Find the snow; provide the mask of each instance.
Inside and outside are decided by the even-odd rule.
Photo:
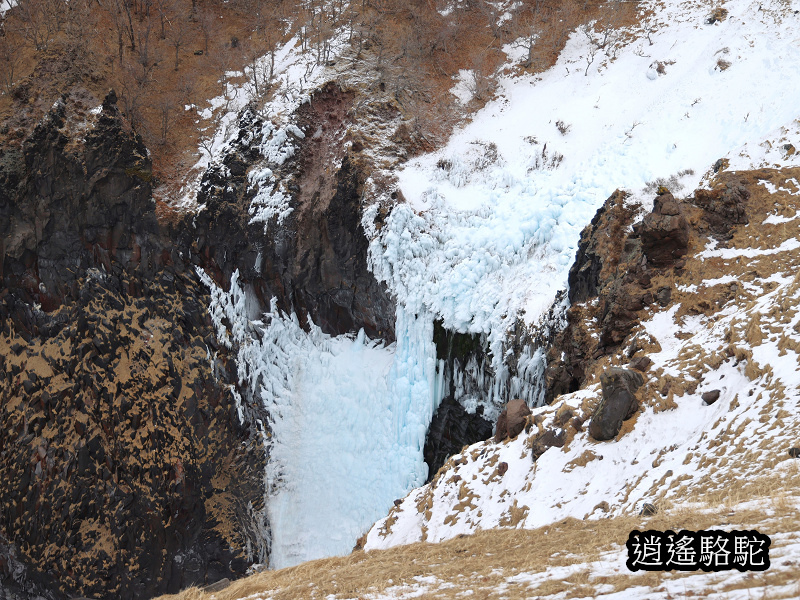
[[[729,259],[738,257],[749,258],[760,256],[777,254],[794,250],[800,247],[800,241],[795,238],[791,238],[783,242],[779,247],[763,249],[754,248],[738,249],[730,249],[726,248],[705,250],[697,255],[701,258],[708,258],[719,257]]]
[[[238,270],[232,278],[230,292],[224,293],[201,269],[199,274],[212,293],[211,314],[221,341],[237,350],[238,379],[252,389],[270,414],[269,462],[266,476],[268,517],[271,530],[270,567],[281,568],[319,557],[350,553],[357,539],[400,498],[427,479],[427,466],[421,457],[427,428],[437,404],[437,368],[430,315],[411,315],[398,308],[396,344],[384,346],[363,335],[330,337],[313,325],[308,333],[301,328],[295,316],[281,315],[275,307],[262,318],[252,318],[252,300],[238,282]]]
[[[799,140],[795,83],[800,75],[800,49],[795,42],[800,31],[792,8],[781,2],[728,1],[729,18],[713,25],[704,25],[707,8],[693,3],[641,3],[642,11],[654,9],[652,45],[635,29],[638,39],[625,47],[616,46],[611,57],[599,51],[589,66],[590,41],[581,31],[573,33],[556,65],[540,76],[500,77],[497,98],[490,102],[439,151],[412,160],[398,172],[399,185],[408,203],[396,206],[380,232],[371,225],[368,211],[363,222],[373,237],[370,254],[374,271],[411,311],[424,307],[457,331],[487,334],[498,379],[485,403],[494,415],[507,385],[502,358],[502,340],[517,316],[534,325],[564,286],[581,230],[605,199],[618,187],[630,191],[630,201],[649,202],[648,183],[675,174],[677,183],[691,190],[707,181],[711,166],[718,158],[728,158],[731,169],[800,164],[800,153],[787,154],[782,144]],[[722,55],[732,64],[723,72],[716,63]],[[659,76],[654,67],[657,61],[665,63],[665,74]]]
[[[281,567],[316,557],[349,552],[356,538],[427,475],[422,455],[425,433],[443,390],[432,341],[432,319],[440,317],[448,328],[487,336],[496,375],[485,398],[463,399],[470,411],[482,404],[492,419],[510,390],[533,405],[540,400],[535,383],[544,365],[542,355],[529,351],[520,362],[525,378],[511,378],[503,362],[503,342],[518,317],[535,326],[564,286],[581,230],[615,188],[628,189],[631,202],[648,203],[654,181],[663,177],[689,189],[708,183],[712,163],[726,157],[730,169],[800,165],[800,155],[785,149],[800,139],[795,98],[800,68],[799,26],[788,3],[730,0],[726,21],[704,26],[707,7],[690,2],[669,3],[641,2],[642,10],[653,10],[652,46],[635,28],[636,42],[596,52],[584,32],[574,32],[554,68],[536,76],[500,76],[497,95],[439,151],[411,160],[397,175],[406,202],[396,205],[380,229],[375,226],[377,203],[365,208],[362,224],[370,239],[369,266],[397,298],[397,345],[381,346],[360,335],[331,338],[313,327],[305,333],[292,315],[255,315],[235,276],[228,295],[206,280],[213,294],[212,312],[220,337],[237,349],[240,381],[247,382],[271,413],[267,503],[272,531],[271,567]],[[520,526],[535,527],[569,516],[598,518],[597,499],[608,499],[613,515],[632,510],[662,484],[698,469],[697,448],[708,451],[709,437],[722,432],[730,421],[746,422],[742,436],[752,435],[758,425],[758,403],[737,405],[751,391],[760,399],[766,384],[746,377],[745,364],[729,358],[704,375],[703,386],[668,412],[643,411],[632,434],[598,449],[588,468],[577,463],[587,447],[584,432],[566,452],[548,451],[533,465],[523,437],[502,445],[483,444],[464,451],[455,472],[476,491],[475,505],[453,513],[460,492],[447,484],[414,489],[392,515],[399,518],[391,527],[384,517],[368,532],[369,549],[421,540],[424,525],[429,542],[501,524],[513,500],[529,509]],[[266,160],[247,175],[258,191],[249,211],[253,222],[283,221],[292,210],[274,170],[291,156],[298,133],[289,116],[325,74],[320,67],[307,72],[307,61],[294,39],[276,52],[277,94],[259,111],[267,117],[262,131],[251,132]],[[227,96],[212,100],[202,116],[217,118],[218,125],[196,167],[199,171],[220,158],[237,131],[236,111],[244,105],[243,86],[231,86]],[[677,306],[644,324],[662,348],[655,362],[668,374],[680,374],[685,341],[676,337]],[[681,322],[686,331],[701,331],[693,342],[723,351],[725,330],[734,326],[732,314],[716,325],[696,317]],[[795,355],[766,344],[752,351],[754,363],[781,365],[781,382],[796,385]],[[772,249],[706,248],[703,258],[755,258],[797,250],[800,242],[793,238]],[[600,395],[595,384],[562,399],[576,409]],[[510,466],[500,483],[486,471],[489,456]],[[721,397],[713,406],[704,406],[699,395],[709,385],[719,386]],[[185,190],[183,205],[192,207],[199,178]],[[469,73],[463,72],[453,91],[463,100]],[[416,509],[428,496],[433,500],[430,517]],[[550,424],[554,407],[536,409]],[[732,64],[723,71],[717,66],[721,55]]]
[[[287,199],[273,189],[279,182],[263,174],[291,157],[294,150],[291,137],[302,138],[303,134],[291,121],[292,113],[302,104],[310,99],[310,93],[326,80],[328,69],[316,63],[313,53],[303,51],[296,35],[275,51],[270,97],[266,103],[262,97],[254,97],[249,82],[252,72],[226,72],[226,80],[242,77],[249,78],[241,83],[226,83],[224,94],[208,100],[208,106],[197,110],[198,117],[208,122],[209,135],[202,140],[198,150],[198,158],[173,204],[178,209],[195,212],[203,209],[197,202],[197,194],[204,172],[212,165],[219,164],[226,153],[237,140],[240,114],[251,101],[260,101],[259,115],[266,119],[261,131],[250,133],[258,136],[260,149],[265,163],[247,175],[252,179],[265,184],[251,208],[253,222],[267,222],[275,216],[281,222],[287,215]],[[258,73],[268,72],[271,58],[267,55],[257,60],[255,68]],[[344,45],[345,35],[342,31],[331,42],[332,54],[339,52]]]
[[[455,78],[456,82],[450,91],[453,95],[457,97],[459,101],[462,105],[468,104],[474,95],[472,90],[470,87],[470,82],[474,76],[472,70],[461,69]]]
[[[0,16],[4,15],[6,11],[7,11],[17,5],[17,0],[0,0]]]
[[[532,462],[531,445],[538,428],[505,442],[484,441],[463,450],[432,483],[411,493],[368,533],[366,549],[376,549],[425,540],[433,542],[509,524],[514,508],[521,517],[512,526],[534,528],[567,518],[590,519],[637,514],[644,502],[659,501],[685,505],[689,494],[701,490],[722,494],[763,474],[763,462],[772,460],[770,474],[780,478],[797,469],[785,450],[793,446],[800,421],[800,369],[798,361],[800,311],[795,310],[800,296],[800,279],[797,275],[799,244],[792,231],[782,231],[783,239],[775,236],[772,248],[716,248],[716,242],[689,258],[693,261],[715,256],[720,275],[677,291],[693,293],[699,288],[737,282],[746,292],[721,306],[713,314],[687,314],[679,300],[665,310],[656,310],[638,326],[634,336],[649,340],[652,365],[645,377],[649,402],[638,414],[632,429],[614,441],[598,443],[590,438],[585,426],[561,449],[552,447]],[[533,410],[541,431],[561,429],[554,424],[557,411],[566,408],[588,420],[600,396],[600,384],[593,380],[581,391],[561,396],[555,404]],[[719,398],[710,406],[702,399],[703,393],[718,390]],[[743,256],[754,276],[742,277],[739,264]],[[501,461],[508,464],[505,474],[498,477],[496,466]],[[610,361],[624,365],[624,351]],[[662,386],[671,380],[673,392]],[[737,243],[749,244],[747,237]]]

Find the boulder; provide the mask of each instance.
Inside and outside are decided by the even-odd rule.
[[[501,441],[507,438],[511,438],[515,437],[521,433],[525,425],[526,418],[532,413],[523,400],[519,399],[515,399],[507,403],[497,422],[495,436],[495,441]]]
[[[563,448],[565,441],[565,431],[562,429],[558,432],[551,430],[547,430],[538,435],[533,441],[531,453],[533,462],[536,462],[541,455],[548,449],[552,447]]]
[[[656,506],[650,503],[644,503],[640,512],[640,516],[651,516],[655,515],[658,511]]]
[[[602,398],[595,411],[589,426],[589,432],[592,438],[599,441],[609,440],[615,438],[622,426],[623,421],[631,417],[638,408],[638,403],[634,393],[643,383],[643,377],[639,372],[621,368],[612,368],[601,374]]]
[[[684,216],[680,205],[671,194],[667,193],[658,196],[655,201],[653,211],[644,218],[639,229],[643,251],[649,264],[659,268],[670,266],[678,259],[686,255],[688,251],[689,225]]]
[[[635,358],[630,361],[629,365],[631,368],[641,372],[647,371],[652,364],[652,360],[646,356],[641,356]]]
[[[428,477],[427,481],[431,481],[439,469],[447,460],[451,456],[461,451],[464,446],[488,439],[492,433],[492,424],[483,417],[481,407],[471,415],[451,396],[447,396],[440,404],[431,422],[426,439],[423,453],[424,459],[428,466]]]
[[[742,181],[735,179],[733,174],[728,180],[724,181],[710,190],[698,189],[694,195],[694,204],[704,210],[704,217],[712,233],[721,238],[726,239],[730,237],[733,226],[740,224],[747,224],[749,220],[746,211],[746,204],[750,197],[750,193]]]
[[[671,300],[671,295],[672,291],[670,287],[663,286],[659,288],[656,295],[656,299],[660,306],[664,307],[668,306]]]
[[[701,397],[704,402],[708,405],[714,404],[718,400],[720,396],[720,390],[714,390],[703,393]]]

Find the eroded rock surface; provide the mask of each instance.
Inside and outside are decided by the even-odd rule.
[[[24,598],[40,595],[139,598],[243,574],[249,563],[266,556],[263,477],[265,459],[262,433],[254,423],[259,407],[244,406],[241,421],[231,386],[236,384],[235,369],[224,348],[217,347],[208,313],[209,292],[200,283],[193,265],[205,263],[201,251],[183,254],[173,246],[174,232],[158,223],[150,193],[150,165],[145,148],[121,119],[110,94],[95,121],[80,136],[72,129],[69,105],[58,102],[21,148],[4,148],[0,184],[0,255],[2,259],[0,304],[0,473],[5,483],[0,490],[0,523],[14,567],[0,571],[1,586]]]
[[[250,204],[257,191],[247,179],[247,169],[266,160],[253,140],[252,132],[260,130],[264,124],[261,117],[247,110],[241,118],[239,140],[225,158],[221,167],[212,168],[205,174],[197,200],[207,207],[196,218],[196,231],[186,231],[179,245],[188,248],[193,244],[199,245],[212,276],[226,290],[233,272],[238,269],[241,281],[252,289],[263,310],[269,309],[270,300],[275,297],[281,310],[296,313],[304,327],[308,317],[325,332],[336,335],[362,329],[373,339],[394,340],[394,304],[385,286],[377,281],[367,266],[368,243],[361,224],[361,196],[369,168],[352,148],[347,149],[342,140],[352,122],[349,113],[354,97],[334,84],[328,84],[313,94],[311,101],[297,111],[297,126],[303,134],[292,139],[293,154],[285,163],[270,166],[278,176],[280,192],[288,197],[291,211],[282,222],[251,222]]]
[[[688,251],[689,227],[680,204],[669,192],[657,196],[654,202],[653,212],[645,216],[638,230],[644,255],[650,265],[659,268],[670,266],[677,260],[686,255]]]
[[[595,410],[589,425],[589,433],[595,440],[602,441],[613,439],[621,429],[623,421],[628,419],[638,410],[638,404],[635,394],[637,389],[643,385],[644,381],[642,375],[638,372],[620,368],[610,368],[601,375],[602,396],[600,402]]]
[[[697,191],[691,203],[678,199],[664,189],[655,197],[652,211],[636,223],[636,210],[626,204],[624,192],[617,191],[609,197],[582,233],[575,262],[569,274],[569,297],[571,305],[566,314],[566,327],[555,336],[547,355],[545,400],[549,403],[558,395],[580,390],[598,358],[614,353],[626,352],[633,368],[645,371],[648,364],[642,352],[648,340],[628,340],[628,336],[640,320],[644,310],[655,303],[665,308],[671,305],[675,278],[683,273],[692,240],[710,233],[720,238],[728,235],[733,225],[747,222],[745,205],[750,192],[734,174],[721,174],[711,191]]]
[[[443,399],[434,416],[429,427],[423,454],[429,468],[427,481],[430,482],[449,457],[460,452],[463,447],[488,438],[492,433],[492,424],[483,417],[481,407],[474,413],[470,414],[456,401],[451,396]]]

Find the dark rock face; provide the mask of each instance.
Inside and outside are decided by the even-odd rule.
[[[437,359],[445,362],[442,377],[443,387],[450,392],[442,401],[434,416],[427,432],[424,450],[424,458],[429,467],[428,480],[430,482],[438,470],[450,456],[459,452],[463,447],[489,438],[492,434],[492,423],[483,417],[482,406],[473,414],[468,413],[457,400],[463,395],[474,396],[486,395],[480,382],[493,380],[490,376],[484,376],[490,367],[481,336],[455,332],[444,328],[441,321],[436,320],[434,324],[434,341],[437,351]]]
[[[150,164],[141,141],[126,128],[109,94],[96,121],[81,139],[70,131],[68,107],[60,101],[20,148],[3,148],[0,158],[0,407],[0,476],[6,483],[0,489],[0,527],[8,537],[3,555],[14,556],[14,567],[4,558],[0,586],[22,598],[74,596],[141,598],[243,574],[252,559],[244,549],[266,544],[262,517],[264,454],[261,434],[251,422],[257,407],[244,406],[245,423],[240,423],[229,386],[236,383],[234,367],[224,348],[218,348],[208,314],[209,293],[199,281],[193,266],[208,264],[203,245],[181,255],[172,242],[180,236],[158,223],[150,193]]]
[[[553,339],[548,349],[545,376],[545,402],[550,403],[559,395],[580,389],[592,364],[603,356],[618,351],[640,319],[641,311],[656,302],[663,307],[670,305],[673,288],[662,284],[658,288],[652,283],[669,273],[680,276],[686,264],[690,234],[729,231],[734,224],[746,223],[745,202],[749,195],[741,180],[727,174],[720,174],[721,182],[710,192],[697,191],[693,205],[678,200],[663,188],[655,199],[653,209],[642,221],[634,224],[635,211],[625,205],[625,194],[618,191],[611,195],[581,235],[575,263],[569,273],[569,298],[572,304],[566,314],[566,326]],[[634,344],[628,348],[628,357],[638,361],[645,358],[633,356],[642,348]],[[644,362],[631,363],[631,367],[641,371],[648,369]]]
[[[705,220],[709,223],[709,228],[713,234],[725,239],[729,238],[731,229],[735,224],[745,224],[749,222],[746,211],[746,203],[750,196],[749,190],[744,186],[743,182],[733,179],[729,177],[711,190],[696,190],[694,196],[694,204],[705,210]]]
[[[702,394],[701,399],[708,405],[714,404],[718,400],[720,396],[720,390],[712,390]]]
[[[60,100],[24,143],[21,152],[9,149],[0,179],[0,251],[2,262],[0,272],[4,287],[14,291],[26,302],[40,304],[45,311],[55,309],[64,297],[77,295],[76,280],[89,266],[112,271],[112,259],[136,269],[140,266],[144,275],[152,274],[157,248],[149,234],[157,230],[150,185],[152,176],[151,165],[141,139],[127,131],[113,104],[108,103],[82,144],[75,144],[67,127],[65,103]]]
[[[608,347],[614,347],[622,341],[636,322],[636,312],[652,301],[652,293],[648,299],[646,289],[650,284],[646,268],[641,265],[641,241],[637,238],[626,238],[625,231],[633,221],[634,211],[626,206],[624,192],[617,191],[608,198],[591,223],[582,232],[575,263],[569,273],[570,298],[572,305],[567,312],[565,328],[555,336],[548,350],[545,377],[546,387],[545,400],[548,404],[558,395],[578,390],[584,382],[587,362],[603,355]],[[582,325],[590,319],[596,319],[600,324],[599,338]],[[598,302],[586,302],[596,297]]]
[[[492,435],[492,424],[484,418],[480,409],[471,415],[456,401],[451,396],[443,399],[432,420],[427,435],[424,450],[424,459],[429,468],[427,481],[430,482],[449,457],[461,451],[463,447],[486,439]]]
[[[31,573],[31,567],[20,556],[14,545],[10,543],[0,534],[0,600],[25,600],[29,598],[47,600],[61,600],[64,596],[55,591],[58,586],[52,578],[45,574],[35,572]]]
[[[532,413],[523,400],[516,399],[507,403],[504,409],[497,420],[495,434],[495,441],[501,441],[507,438],[513,438],[520,434],[524,428],[527,417]]]
[[[243,547],[257,541],[246,505],[263,506],[263,454],[260,439],[239,422],[227,384],[234,381],[235,366],[223,355],[218,357],[216,374],[210,370],[204,338],[211,333],[205,291],[193,277],[164,270],[159,281],[145,285],[143,298],[127,295],[125,278],[94,276],[80,281],[80,299],[68,302],[53,314],[37,313],[10,301],[0,307],[3,334],[0,351],[8,357],[0,373],[0,446],[4,451],[0,475],[7,483],[0,494],[0,520],[20,553],[35,569],[57,579],[60,591],[98,597],[140,598],[243,573],[249,561]],[[23,347],[13,357],[5,349],[15,342]],[[24,326],[27,338],[16,331]]]
[[[361,198],[367,169],[354,152],[346,152],[341,141],[349,121],[348,112],[354,97],[329,84],[316,92],[310,102],[302,106],[297,115],[297,124],[306,137],[294,139],[295,155],[274,170],[287,183],[284,192],[290,195],[292,211],[282,224],[250,223],[249,205],[256,192],[249,184],[246,173],[251,166],[264,160],[249,133],[264,126],[260,117],[249,111],[241,116],[239,141],[225,158],[223,167],[210,169],[205,175],[197,200],[207,206],[195,219],[197,231],[186,231],[179,245],[188,249],[194,244],[198,246],[211,275],[220,286],[227,290],[233,272],[239,269],[241,282],[252,288],[264,311],[268,309],[271,298],[277,298],[279,309],[295,313],[305,327],[307,316],[325,332],[335,335],[364,329],[369,337],[393,342],[395,307],[384,285],[377,282],[367,265],[368,243],[361,224]],[[333,174],[324,170],[331,164],[337,165]]]
[[[624,227],[630,223],[633,215],[624,210],[625,193],[617,190],[606,201],[583,231],[579,243],[575,261],[570,269],[568,279],[568,296],[571,304],[583,302],[598,295],[604,263],[610,266],[616,255],[620,254]],[[607,237],[596,234],[601,230],[608,234]]]
[[[602,398],[592,417],[589,427],[589,433],[595,440],[603,441],[615,438],[622,426],[623,421],[631,417],[639,407],[634,393],[644,383],[642,375],[637,372],[619,368],[612,368],[601,374]]]
[[[168,225],[158,222],[151,193],[151,165],[141,141],[121,119],[111,93],[84,135],[71,128],[70,106],[60,101],[21,147],[0,147],[0,475],[11,483],[0,490],[0,526],[25,573],[23,582],[6,578],[0,588],[19,590],[20,597],[83,595],[93,597],[142,598],[242,575],[251,561],[268,559],[268,526],[263,517],[264,434],[255,421],[269,422],[260,403],[247,403],[248,391],[238,384],[232,352],[218,344],[208,314],[209,294],[194,271],[199,266],[226,290],[234,271],[264,310],[275,296],[283,310],[296,312],[304,324],[307,316],[332,335],[364,329],[370,337],[393,341],[394,303],[367,268],[367,241],[361,228],[361,195],[368,168],[340,142],[352,97],[329,85],[300,110],[297,123],[310,134],[296,140],[296,154],[282,166],[281,178],[288,183],[293,211],[283,225],[250,223],[248,167],[263,159],[258,148],[249,146],[250,130],[262,124],[252,111],[242,115],[239,141],[224,160],[224,167],[206,172],[199,200],[207,205],[197,216]],[[464,436],[488,436],[479,416],[466,426]],[[230,388],[238,388],[245,400],[238,407]],[[448,417],[442,432],[460,428]]]
[[[645,216],[641,225],[640,233],[642,249],[647,259],[648,263],[658,268],[669,266],[688,252],[689,227],[679,204],[670,193],[666,193],[657,197],[654,203],[653,212]]]

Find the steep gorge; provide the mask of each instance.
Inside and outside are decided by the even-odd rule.
[[[266,234],[263,223],[251,223],[247,209],[252,195],[244,175],[255,152],[244,144],[226,158],[224,175],[211,169],[205,176],[201,195],[206,207],[198,214],[159,222],[151,195],[152,171],[146,147],[120,116],[113,91],[95,111],[64,96],[21,144],[7,143],[0,152],[0,273],[4,282],[0,295],[0,397],[2,428],[0,469],[7,484],[0,493],[0,526],[3,537],[2,587],[8,598],[85,596],[139,598],[241,575],[251,563],[269,561],[270,533],[263,502],[269,416],[239,380],[233,353],[217,341],[209,313],[209,289],[199,281],[198,268],[225,289],[237,269],[254,302],[253,315],[266,311],[272,299],[333,335],[364,329],[372,337],[393,340],[394,308],[391,300],[366,267],[367,244],[360,226],[360,201],[364,175],[355,156],[320,156],[343,147],[310,134],[288,168],[296,172],[297,208],[285,225]],[[299,115],[301,121],[331,126],[333,136],[341,132],[327,109],[347,103],[348,97],[329,87]],[[252,112],[242,114],[242,136],[259,126]]]

